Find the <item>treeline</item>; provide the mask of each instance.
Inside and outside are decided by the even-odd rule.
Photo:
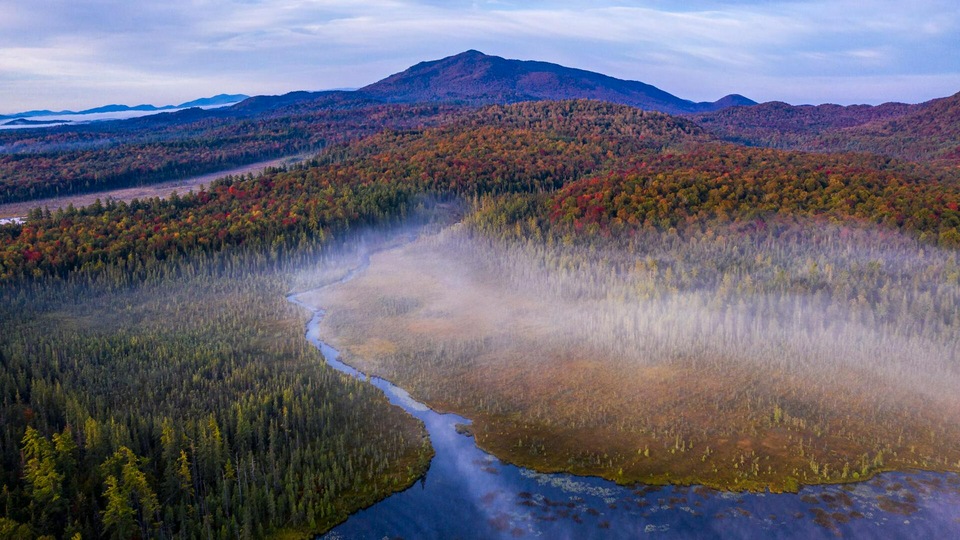
[[[628,169],[585,179],[565,185],[552,200],[549,212],[551,220],[569,225],[578,230],[613,233],[647,227],[663,229],[682,228],[690,223],[742,221],[788,216],[823,216],[838,221],[853,220],[878,224],[918,235],[921,239],[947,247],[960,247],[960,187],[957,183],[934,180],[922,175],[922,169],[869,154],[815,154],[759,149],[731,145],[705,144],[680,154],[665,154],[644,160]]]
[[[35,210],[25,225],[0,227],[0,279],[65,274],[114,266],[131,271],[155,262],[240,247],[276,254],[324,239],[331,231],[404,215],[422,194],[472,196],[487,194],[555,191],[548,217],[571,226],[574,231],[586,229],[613,234],[640,227],[678,228],[689,222],[743,220],[780,215],[825,215],[840,221],[850,219],[873,222],[907,231],[946,247],[960,244],[960,184],[930,177],[924,167],[865,154],[824,155],[757,149],[705,141],[703,132],[691,124],[665,115],[596,102],[555,102],[493,107],[463,117],[450,125],[422,130],[389,131],[331,148],[320,157],[293,170],[273,169],[258,177],[227,178],[202,191],[166,199],[101,204],[49,214]]]
[[[868,152],[908,160],[939,163],[945,173],[954,172],[960,156],[960,93],[955,95],[915,105],[888,103],[877,106],[858,105],[842,107],[838,105],[794,106],[779,102],[766,103],[749,107],[732,107],[718,111],[695,116],[694,120],[710,132],[728,141],[746,145],[819,152]]]
[[[945,168],[955,171],[960,161],[960,93],[952,96],[931,101],[920,105],[908,114],[885,122],[873,122],[847,130],[827,133],[820,137],[812,149],[822,151],[867,151],[917,161],[941,162]]]
[[[142,185],[217,171],[267,159],[317,151],[322,147],[376,132],[386,127],[407,128],[431,124],[450,112],[450,108],[441,106],[376,106],[360,104],[351,108],[314,108],[301,104],[251,118],[231,116],[193,118],[194,114],[170,114],[158,120],[112,122],[107,124],[24,133],[19,139],[9,135],[0,140],[0,203]]]
[[[860,105],[843,106],[832,104],[794,106],[783,102],[769,102],[752,106],[730,107],[721,110],[694,116],[694,120],[704,128],[725,140],[751,146],[761,146],[785,149],[796,149],[813,143],[820,135],[876,122],[882,122],[903,116],[923,106],[898,103],[886,103],[878,106]]]
[[[487,193],[551,191],[594,170],[611,167],[625,156],[652,153],[686,139],[697,128],[664,115],[593,102],[563,102],[488,109],[451,126],[411,131],[385,131],[361,141],[332,148],[320,158],[291,170],[273,169],[258,177],[225,178],[206,190],[162,200],[99,203],[79,210],[70,208],[51,214],[35,210],[23,226],[0,227],[0,280],[101,270],[110,265],[132,272],[154,262],[185,257],[195,253],[211,253],[238,247],[277,253],[309,245],[336,230],[404,215],[421,194],[472,196]]]
[[[260,101],[222,111],[189,110],[122,122],[0,132],[0,203],[140,185],[220,170],[266,159],[319,150],[324,146],[368,135],[386,127],[403,130],[432,125],[461,125],[464,118],[487,125],[554,131],[577,137],[610,135],[610,129],[638,138],[653,136],[662,142],[666,123],[682,138],[706,138],[704,130],[695,123],[624,106],[594,102],[591,113],[578,106],[575,115],[550,101],[489,108],[477,116],[470,107],[447,105],[385,105],[354,97],[329,95],[259,110]],[[714,135],[741,144],[820,152],[868,152],[917,161],[936,162],[938,173],[957,178],[959,95],[918,105],[888,104],[876,107],[823,105],[815,107],[771,103],[750,107],[734,107],[692,118]],[[544,106],[552,111],[542,115]]]

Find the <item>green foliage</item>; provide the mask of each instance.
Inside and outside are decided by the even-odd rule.
[[[23,472],[26,494],[28,495],[33,516],[39,524],[49,525],[49,522],[57,518],[64,506],[63,493],[63,486],[64,474],[57,469],[54,447],[48,439],[31,427],[27,427],[22,440]]]
[[[105,529],[111,532],[111,536],[115,538],[127,538],[131,536],[135,523],[135,512],[131,504],[130,495],[122,489],[116,476],[111,475],[106,478],[104,496],[106,503],[106,508],[103,512],[103,524]]]
[[[21,540],[31,538],[35,536],[32,530],[28,525],[19,523],[9,518],[0,518],[0,539],[5,540]]]
[[[106,508],[103,512],[103,520],[104,528],[110,531],[112,536],[118,538],[129,538],[134,526],[138,524],[143,537],[149,536],[160,507],[156,497],[140,467],[141,460],[127,447],[122,446],[100,466],[101,472],[106,478],[103,496],[106,501]]]
[[[229,268],[198,260],[191,277],[156,278],[136,287],[66,284],[0,289],[0,414],[5,420],[0,431],[0,483],[5,494],[0,503],[4,527],[60,537],[81,533],[83,537],[198,537],[216,531],[240,538],[261,537],[276,529],[293,528],[303,532],[324,530],[358,508],[409,484],[425,469],[431,455],[419,423],[388,404],[379,391],[327,368],[316,350],[302,338],[303,313],[284,299],[289,278],[235,256]]]

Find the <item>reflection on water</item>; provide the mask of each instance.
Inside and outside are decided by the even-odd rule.
[[[851,485],[806,487],[798,494],[777,494],[720,492],[701,487],[620,486],[601,479],[561,474],[544,474],[506,464],[475,447],[472,437],[458,433],[456,424],[469,424],[469,420],[454,414],[437,414],[386,380],[374,377],[369,381],[384,392],[390,401],[424,422],[436,453],[426,476],[418,484],[350,517],[347,521],[323,536],[328,539],[433,538],[533,538],[566,539],[595,538],[636,538],[656,535],[677,538],[838,538],[960,538],[960,476],[953,474],[921,473],[889,473],[866,482]],[[317,310],[307,329],[307,339],[319,348],[331,367],[355,377],[366,379],[362,373],[338,360],[338,352],[320,339],[318,328],[323,312]],[[349,280],[361,267],[340,281]],[[292,301],[309,308],[291,296]]]

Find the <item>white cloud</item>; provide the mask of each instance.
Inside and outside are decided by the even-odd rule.
[[[474,48],[512,58],[547,60],[646,82],[692,100],[713,99],[733,91],[759,99],[852,101],[921,100],[948,87],[960,89],[960,15],[952,0],[923,0],[910,3],[880,0],[866,7],[861,0],[771,1],[695,0],[679,6],[669,1],[536,2],[279,0],[177,0],[134,2],[123,0],[47,1],[7,0],[0,9],[0,109],[99,105],[107,95],[118,101],[176,102],[220,92],[272,93],[300,89],[361,86],[415,63]],[[41,90],[30,85],[54,85]]]

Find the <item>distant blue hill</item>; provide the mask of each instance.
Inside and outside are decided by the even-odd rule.
[[[66,120],[32,120],[18,117],[12,120],[7,121],[1,124],[0,125],[7,126],[40,126],[53,124],[70,123]],[[0,123],[4,119],[0,116]]]
[[[144,104],[133,106],[114,104],[78,111],[63,110],[59,111],[43,110],[34,110],[0,116],[0,120],[29,118],[40,116],[65,116],[115,112],[136,111],[160,111],[198,107],[209,107],[233,104],[247,99],[249,96],[242,94],[221,94],[211,97],[198,99],[175,105],[168,105],[159,107],[148,104]]]
[[[203,98],[183,103],[182,103],[174,108],[208,107],[226,105],[240,102],[251,97],[243,94],[220,94],[215,96],[207,98]]]

